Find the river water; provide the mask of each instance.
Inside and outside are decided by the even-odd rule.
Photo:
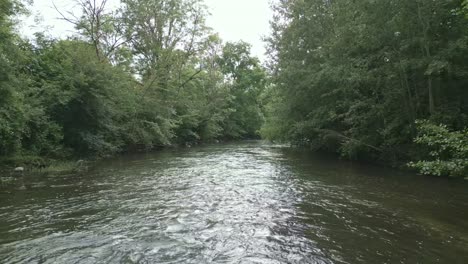
[[[468,183],[462,181],[420,176],[325,158],[300,150],[257,142],[212,145],[187,149],[173,149],[151,154],[125,156],[101,162],[89,172],[78,175],[58,176],[30,176],[0,185],[0,263],[447,263],[468,263]]]

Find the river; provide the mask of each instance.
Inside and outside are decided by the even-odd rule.
[[[77,175],[51,176],[30,176],[0,185],[0,263],[373,263],[468,263],[468,183],[458,180],[420,176],[392,170],[335,160],[300,150],[253,141],[247,142],[202,146],[189,149],[170,149],[150,154],[128,155],[100,162],[88,172]]]

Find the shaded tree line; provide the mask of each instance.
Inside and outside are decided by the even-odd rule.
[[[427,0],[363,1],[345,0],[280,0],[274,5],[275,17],[272,23],[272,33],[268,40],[270,59],[270,68],[274,84],[267,89],[264,96],[268,99],[266,124],[262,129],[262,135],[271,139],[291,141],[299,145],[306,145],[318,150],[333,152],[349,159],[376,161],[393,165],[400,165],[412,161],[409,165],[426,174],[467,176],[468,162],[468,147],[466,129],[468,121],[468,37],[467,2],[458,0],[437,1]]]
[[[467,130],[468,116],[468,4],[461,0],[434,1],[428,0],[405,1],[343,0],[278,0],[273,6],[272,34],[267,38],[269,61],[267,71],[262,67],[258,59],[250,55],[250,46],[244,42],[225,43],[204,23],[208,12],[202,0],[123,0],[117,9],[106,8],[107,0],[76,0],[80,14],[57,9],[65,22],[73,24],[78,33],[67,39],[53,39],[39,32],[33,40],[22,39],[15,30],[17,15],[26,12],[20,0],[0,0],[0,159],[37,157],[58,158],[81,156],[103,156],[125,151],[145,150],[172,145],[223,139],[264,138],[284,141],[338,154],[345,158],[412,167],[425,174],[463,176],[467,175],[468,161]]]
[[[4,160],[39,156],[54,159],[79,156],[104,156],[119,152],[151,149],[171,145],[225,139],[258,138],[263,119],[259,97],[266,84],[266,75],[258,59],[250,56],[250,46],[246,43],[225,43],[205,25],[207,11],[201,0],[122,0],[119,8],[111,10],[106,7],[106,1],[77,0],[77,4],[82,12],[78,15],[66,10],[58,10],[65,21],[74,25],[78,34],[67,39],[53,39],[41,33],[36,34],[34,40],[23,39],[15,31],[15,18],[26,10],[19,0],[0,0],[0,159]]]

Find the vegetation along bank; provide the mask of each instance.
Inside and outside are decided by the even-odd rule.
[[[272,22],[272,33],[266,39],[270,55],[265,67],[250,52],[250,45],[244,42],[226,43],[204,23],[208,13],[201,0],[122,0],[119,9],[113,9],[84,0],[79,2],[84,12],[82,17],[67,17],[67,10],[61,10],[64,20],[75,25],[77,34],[67,39],[54,39],[39,31],[33,39],[21,38],[16,28],[18,16],[28,11],[20,0],[0,0],[0,161],[11,166],[48,166],[48,160],[79,159],[83,157],[102,157],[125,151],[146,150],[172,145],[228,139],[263,138],[288,142],[338,154],[344,158],[396,165],[406,164],[424,174],[458,176],[468,176],[468,30],[467,5],[460,0],[440,1],[350,1],[289,0],[273,2],[275,17]]]

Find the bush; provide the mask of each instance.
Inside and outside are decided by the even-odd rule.
[[[427,175],[432,175],[441,176],[445,175],[452,176],[468,176],[468,128],[461,131],[450,131],[446,125],[436,125],[426,120],[416,122],[419,134],[414,141],[415,143],[426,146],[428,153],[427,152],[428,160],[424,160],[415,162],[411,162],[407,165],[412,168],[418,169],[420,173]]]

